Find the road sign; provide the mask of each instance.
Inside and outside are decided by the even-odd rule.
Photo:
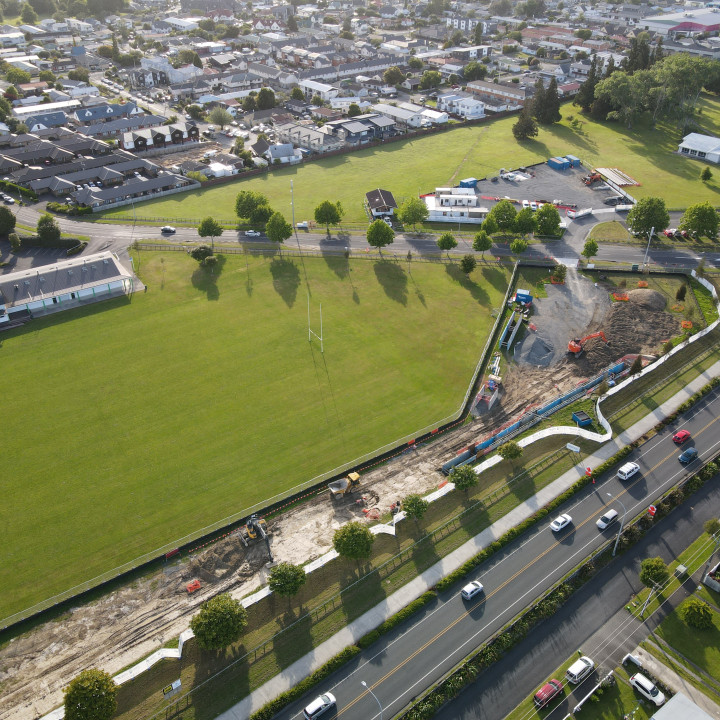
[[[589,467],[587,467],[585,473],[588,477],[592,475],[592,469]]]
[[[654,517],[656,513],[656,508],[654,505],[650,505],[648,509],[648,514],[651,516],[649,517]]]
[[[580,451],[580,447],[571,443],[567,443],[566,448],[571,451],[577,453],[581,452]]]

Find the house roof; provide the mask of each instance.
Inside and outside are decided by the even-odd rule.
[[[366,197],[368,204],[371,209],[388,208],[396,208],[398,207],[394,198],[391,192],[383,189],[377,189],[366,193]]]
[[[720,139],[710,136],[698,133],[690,133],[683,138],[681,146],[687,147],[691,149],[706,153],[716,151],[720,148]]]

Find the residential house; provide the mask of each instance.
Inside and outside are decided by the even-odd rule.
[[[67,122],[67,116],[62,110],[48,113],[39,113],[26,118],[24,121],[30,132],[36,132],[39,130],[64,126]]]
[[[366,193],[366,205],[371,214],[375,218],[392,217],[398,206],[391,192],[387,190],[377,189]]]
[[[324,153],[342,148],[344,145],[343,141],[328,132],[324,132],[314,126],[310,126],[296,123],[287,123],[275,127],[277,139],[283,142],[292,144],[309,152]]]
[[[318,94],[323,101],[328,101],[338,96],[340,92],[339,88],[334,86],[308,79],[299,80],[299,86],[308,100]]]
[[[376,103],[373,107],[375,111],[384,115],[392,119],[399,126],[414,128],[420,128],[423,124],[422,108],[417,111],[380,103]]]
[[[175,145],[181,145],[187,142],[199,142],[199,131],[197,126],[180,122],[169,125],[163,125],[130,131],[123,133],[118,144],[124,149],[133,152],[140,152],[162,148]]]
[[[120,104],[110,103],[76,109],[74,113],[74,119],[79,123],[85,125],[94,124],[100,122],[105,122],[144,114],[133,101]]]
[[[302,162],[302,153],[300,149],[296,149],[291,142],[290,143],[276,144],[269,145],[264,155],[268,160],[270,164],[296,164]]]
[[[716,163],[720,163],[720,139],[699,133],[690,133],[684,137],[678,148],[678,153],[710,162]]]
[[[466,120],[478,119],[485,116],[485,107],[483,102],[475,98],[462,94],[446,94],[437,96],[437,108],[460,117]]]
[[[468,83],[467,90],[478,96],[485,102],[486,109],[490,109],[491,103],[486,102],[485,98],[495,99],[501,101],[505,108],[511,110],[519,109],[533,96],[533,89],[510,83],[511,84],[496,83],[479,80]]]

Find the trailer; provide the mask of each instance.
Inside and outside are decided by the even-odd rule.
[[[589,216],[593,214],[593,208],[585,208],[583,209],[569,209],[565,212],[567,217],[573,219],[578,219],[584,217]]]

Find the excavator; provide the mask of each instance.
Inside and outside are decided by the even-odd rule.
[[[269,538],[267,531],[267,523],[263,518],[259,518],[256,514],[252,514],[245,525],[240,528],[239,535],[241,541],[246,548],[253,544],[264,540],[266,544],[271,563],[274,561],[270,547]]]
[[[332,499],[337,499],[341,498],[347,494],[352,493],[353,489],[359,486],[360,482],[360,475],[355,472],[350,472],[348,476],[339,480],[328,483],[328,489],[330,490]]]
[[[607,339],[602,331],[598,331],[580,339],[577,338],[570,341],[568,345],[568,352],[574,354],[575,357],[579,357],[582,353],[584,343],[589,340],[595,338],[600,338],[607,343]]]

